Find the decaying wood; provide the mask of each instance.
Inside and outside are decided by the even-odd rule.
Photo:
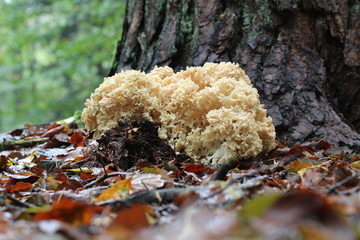
[[[360,135],[352,127],[360,129],[360,45],[359,34],[360,24],[360,1],[296,0],[251,1],[243,0],[215,1],[195,0],[186,1],[167,0],[137,1],[128,1],[123,30],[123,36],[119,44],[110,75],[127,69],[150,70],[156,65],[168,65],[179,71],[187,66],[197,66],[209,62],[229,61],[238,63],[246,72],[259,92],[262,102],[266,105],[276,127],[279,139],[288,143],[315,138],[323,138],[332,143],[344,142],[350,144],[360,139]]]

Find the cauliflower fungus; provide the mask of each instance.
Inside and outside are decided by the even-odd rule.
[[[115,126],[121,118],[144,118],[152,121],[159,126],[159,136],[164,139],[177,151],[184,151],[191,157],[195,159],[202,159],[207,163],[217,164],[226,163],[235,159],[253,157],[262,152],[269,151],[275,147],[275,131],[271,118],[266,116],[266,110],[260,103],[257,89],[253,88],[249,78],[237,64],[229,63],[207,63],[202,67],[190,67],[175,74],[170,67],[157,67],[147,74],[133,70],[125,71],[105,79],[86,102],[86,107],[83,112],[82,119],[88,129],[95,130],[95,139],[107,130]]]

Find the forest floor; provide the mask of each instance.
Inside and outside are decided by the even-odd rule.
[[[288,146],[284,143],[278,143],[275,150],[247,161],[239,161],[237,166],[228,172],[225,180],[214,180],[218,167],[204,165],[185,156],[175,154],[172,149],[153,136],[142,131],[143,123],[134,120],[112,130],[98,141],[92,139],[91,134],[84,129],[53,123],[29,126],[6,133],[0,134],[0,239],[190,239],[360,239],[360,158],[359,149],[353,149],[349,146],[335,146],[327,143],[325,139]]]

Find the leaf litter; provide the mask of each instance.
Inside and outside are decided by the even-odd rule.
[[[44,238],[73,239],[280,239],[360,239],[360,233],[360,166],[360,154],[348,146],[334,146],[323,140],[307,142],[290,146],[279,143],[275,150],[252,159],[240,160],[223,172],[224,180],[216,180],[216,173],[220,170],[218,166],[205,166],[182,153],[177,153],[157,136],[157,126],[144,119],[122,119],[117,127],[109,130],[97,141],[93,139],[90,132],[75,127],[53,123],[29,126],[0,135],[0,239]]]

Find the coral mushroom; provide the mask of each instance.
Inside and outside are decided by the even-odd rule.
[[[95,137],[98,137],[107,130],[117,125],[120,118],[144,118],[151,121],[160,126],[159,131],[160,137],[166,140],[177,151],[184,151],[194,159],[201,159],[205,162],[214,164],[225,163],[236,159],[253,157],[262,152],[269,151],[275,147],[275,131],[271,118],[266,116],[266,110],[259,100],[257,89],[253,87],[247,75],[237,64],[229,63],[207,63],[202,67],[190,67],[175,74],[170,67],[157,67],[148,74],[133,70],[125,71],[105,79],[86,102],[86,107],[83,112],[82,118],[87,128],[95,131]]]

